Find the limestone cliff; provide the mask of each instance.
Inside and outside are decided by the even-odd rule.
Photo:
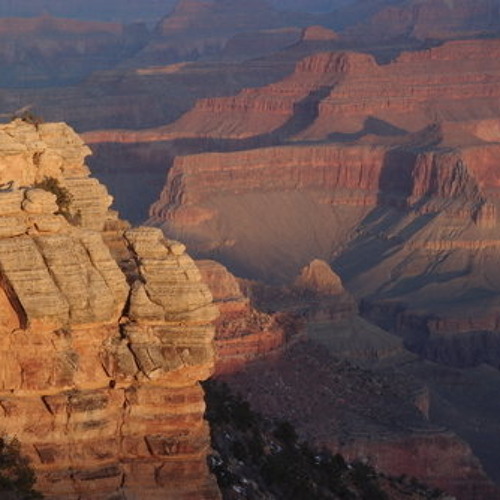
[[[203,393],[198,383],[212,373],[214,358],[212,321],[218,316],[208,288],[203,284],[198,270],[180,243],[164,240],[160,231],[149,227],[123,231],[115,215],[107,209],[112,201],[105,188],[91,177],[83,161],[89,150],[69,127],[63,124],[29,124],[19,120],[0,127],[0,262],[1,356],[0,387],[1,433],[18,437],[38,476],[37,488],[49,499],[97,499],[111,498],[142,499],[219,498],[218,490],[205,465],[209,439],[207,425],[203,418],[204,406]],[[32,186],[46,176],[57,180],[73,196],[68,214],[60,215],[55,194]],[[123,273],[102,238],[105,227],[114,252],[121,250]],[[114,241],[109,235],[114,227]]]

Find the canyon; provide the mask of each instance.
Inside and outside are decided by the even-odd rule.
[[[301,60],[289,76],[268,86],[244,90],[232,97],[203,99],[174,123],[155,129],[122,135],[119,140],[184,144],[176,150],[160,200],[152,205],[149,224],[160,226],[167,234],[186,242],[195,256],[220,260],[235,274],[281,287],[292,282],[301,268],[317,257],[331,263],[358,302],[363,317],[401,338],[403,346],[427,362],[388,362],[402,378],[415,375],[433,395],[428,402],[433,419],[453,428],[469,441],[489,472],[496,478],[493,454],[487,442],[498,438],[494,405],[478,395],[479,410],[470,412],[465,381],[486,386],[494,394],[499,388],[498,273],[498,188],[496,159],[498,155],[498,40],[463,40],[402,54],[384,65],[368,54],[341,51],[316,53]],[[270,411],[292,420],[303,433],[316,434],[293,412],[293,408],[318,407],[317,392],[299,403],[291,394],[299,394],[301,376],[292,369],[315,358],[302,343],[274,356],[275,362],[255,365],[227,379],[262,411]],[[444,464],[466,452],[453,438],[423,430],[421,438],[392,436],[383,444],[372,436],[367,442],[357,435],[344,449],[346,454],[367,453],[376,464],[437,481],[411,466],[395,449],[416,448],[423,462],[430,449],[450,450],[450,455],[437,462]],[[354,318],[341,324],[320,325],[310,322],[309,340],[329,344],[332,352],[346,352],[352,359],[355,333],[374,339],[385,335]],[[464,483],[455,483],[434,464],[426,470],[444,476],[437,482],[465,499]],[[281,390],[268,390],[268,398],[250,388],[276,386]],[[350,339],[330,346],[340,330]],[[478,498],[496,498],[487,485]],[[386,336],[388,352],[398,351]],[[471,422],[485,420],[481,431]],[[461,381],[455,388],[449,381],[452,376]],[[465,480],[468,485],[476,484],[479,477]],[[281,385],[288,370],[292,379]],[[288,401],[280,394],[288,386]],[[325,443],[327,431],[316,439]],[[454,413],[464,414],[463,422]]]
[[[420,360],[405,349],[401,340],[360,318],[355,299],[345,290],[340,279],[325,262],[315,260],[303,269],[292,285],[276,288],[253,282],[237,281],[219,264],[207,261],[199,262],[202,274],[212,291],[221,312],[216,328],[216,343],[219,356],[215,376],[228,384],[235,393],[243,394],[261,414],[294,424],[302,439],[341,453],[349,460],[362,460],[392,477],[417,477],[433,487],[438,487],[460,499],[495,499],[500,494],[485,473],[477,457],[477,452],[490,473],[496,478],[495,446],[497,423],[498,399],[494,397],[500,377],[496,370],[455,370]],[[258,322],[235,311],[248,310],[248,293],[256,309],[269,310],[267,314],[260,313]],[[270,330],[272,311],[277,311],[284,336]],[[466,394],[470,384],[478,388],[472,402]],[[460,437],[449,430],[450,423],[460,428]],[[478,432],[477,421],[484,427]],[[273,344],[262,339],[275,339]],[[482,439],[490,439],[489,447]]]
[[[497,40],[449,42],[440,47],[401,55],[392,63],[380,66],[370,55],[339,52],[314,54],[299,62],[294,73],[280,82],[256,89],[244,90],[235,97],[204,99],[172,125],[139,134],[164,140],[186,136],[218,151],[179,155],[173,161],[163,193],[151,209],[150,223],[161,226],[167,233],[188,243],[195,255],[218,258],[240,276],[286,284],[306,264],[316,257],[332,262],[351,291],[364,303],[364,311],[377,321],[377,311],[393,308],[393,323],[382,326],[399,332],[413,349],[435,360],[450,355],[449,362],[465,365],[481,362],[499,363],[495,341],[498,335],[495,314],[485,316],[480,310],[495,311],[499,299],[494,255],[498,244],[496,159],[499,150],[495,129],[498,98]],[[453,332],[465,340],[464,348],[448,346]],[[467,348],[476,332],[486,347]],[[428,334],[414,334],[423,328]]]
[[[149,218],[146,228],[132,229],[108,208],[112,200],[83,164],[88,150],[66,126],[18,120],[1,126],[7,151],[0,174],[0,206],[5,206],[0,227],[0,262],[6,318],[3,353],[9,352],[0,404],[9,433],[17,434],[38,473],[40,489],[57,497],[105,498],[116,491],[124,497],[218,498],[217,488],[204,463],[210,446],[200,381],[213,374],[247,397],[260,412],[291,421],[302,437],[375,465],[385,473],[414,475],[465,500],[498,498],[498,466],[498,401],[500,356],[498,249],[498,177],[500,80],[496,1],[271,2],[275,8],[308,11],[298,14],[278,12],[265,2],[256,2],[254,9],[236,2],[183,0],[163,19],[145,11],[142,25],[125,26],[133,17],[115,19],[103,5],[98,19],[68,22],[47,16],[1,24],[0,37],[11,41],[13,25],[20,36],[4,49],[4,60],[11,63],[0,93],[0,106],[8,117],[27,107],[51,120],[70,120],[96,153],[89,161],[93,173],[110,185],[120,211],[135,223]],[[34,186],[46,177],[56,178],[73,196],[72,211],[62,218],[52,195]],[[37,272],[26,278],[15,247]],[[49,70],[62,56],[67,63],[59,74]],[[86,287],[78,284],[76,268],[85,276]],[[35,46],[40,54],[25,66]],[[72,18],[70,1],[63,14]],[[27,285],[35,279],[40,292]]]

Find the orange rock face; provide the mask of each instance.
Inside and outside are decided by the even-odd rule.
[[[0,192],[1,331],[0,407],[2,412],[2,433],[18,437],[38,476],[36,487],[50,499],[103,499],[115,495],[125,498],[219,498],[218,490],[205,465],[210,440],[204,416],[203,392],[197,381],[208,378],[214,369],[213,324],[217,311],[198,271],[180,243],[164,240],[159,230],[152,228],[130,229],[114,236],[123,241],[122,267],[130,270],[125,275],[111,256],[100,231],[113,226],[113,214],[107,211],[111,200],[104,187],[91,178],[83,162],[88,150],[70,128],[62,124],[31,125],[15,122],[1,128],[0,156],[8,158],[12,167],[2,173],[10,178],[10,186]],[[52,192],[16,186],[41,174],[51,164],[55,176],[74,194],[73,201],[80,210],[79,225],[73,225],[54,211],[59,210]]]

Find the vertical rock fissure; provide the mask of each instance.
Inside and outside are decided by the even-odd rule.
[[[26,312],[13,287],[5,274],[3,270],[0,265],[0,287],[5,293],[13,309],[16,313],[19,320],[19,327],[24,330],[28,327],[28,318]]]

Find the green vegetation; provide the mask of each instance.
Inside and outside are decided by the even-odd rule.
[[[34,490],[33,486],[36,480],[35,473],[29,464],[29,460],[25,457],[21,455],[19,442],[15,439],[11,440],[0,438],[0,498],[8,498],[24,500],[44,498],[42,495]]]
[[[366,463],[360,462],[349,463],[339,454],[335,454],[327,449],[317,449],[304,441],[300,441],[295,428],[288,422],[268,419],[251,410],[250,405],[240,397],[232,394],[227,385],[212,381],[204,382],[207,407],[206,417],[210,423],[214,453],[209,459],[209,465],[216,477],[224,499],[252,499],[323,500],[334,499],[357,500],[388,500],[402,496],[411,499],[442,499],[442,492],[430,488],[414,480],[409,482],[385,476]]]

